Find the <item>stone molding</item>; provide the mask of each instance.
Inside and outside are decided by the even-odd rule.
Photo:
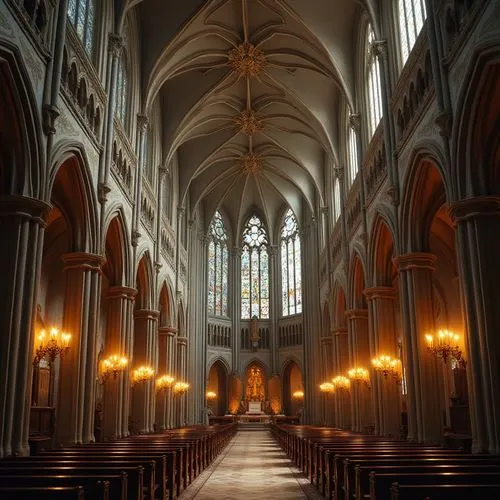
[[[426,269],[434,271],[437,258],[434,254],[425,252],[415,252],[407,254],[394,258],[394,261],[399,272],[408,270],[413,269]]]
[[[456,224],[472,218],[488,216],[500,216],[500,197],[494,196],[479,196],[461,200],[454,203],[449,207],[449,215]]]

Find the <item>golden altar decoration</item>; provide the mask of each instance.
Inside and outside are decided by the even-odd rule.
[[[264,378],[263,373],[261,369],[257,367],[251,367],[247,372],[246,395],[246,401],[265,401],[265,395]]]

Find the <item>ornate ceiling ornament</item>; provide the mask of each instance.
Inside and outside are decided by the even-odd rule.
[[[248,136],[252,136],[259,132],[263,129],[264,125],[261,117],[253,110],[245,110],[238,115],[234,120],[239,131],[244,134]]]
[[[247,174],[255,174],[259,173],[262,168],[262,157],[253,153],[249,153],[241,157],[241,164],[243,171]]]
[[[228,55],[228,64],[239,77],[255,77],[260,74],[266,62],[265,56],[263,52],[251,43],[246,41],[230,51]]]

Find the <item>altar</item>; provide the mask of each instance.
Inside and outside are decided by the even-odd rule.
[[[248,411],[244,413],[248,415],[259,415],[263,414],[261,401],[249,401],[248,404]]]

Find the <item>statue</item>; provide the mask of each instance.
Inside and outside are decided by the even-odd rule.
[[[264,401],[264,386],[262,372],[259,368],[255,367],[251,367],[248,373],[246,393],[247,400],[252,401]]]

